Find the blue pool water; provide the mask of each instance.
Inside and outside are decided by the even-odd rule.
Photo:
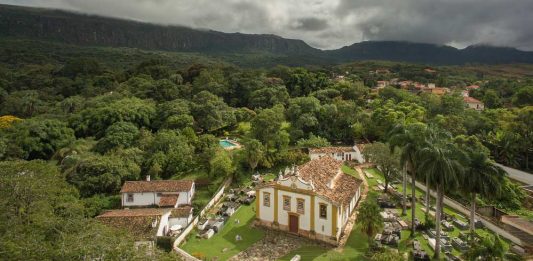
[[[235,147],[236,145],[231,142],[230,142],[226,140],[220,140],[219,143],[223,148]]]

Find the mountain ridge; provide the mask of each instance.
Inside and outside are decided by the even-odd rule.
[[[498,47],[482,45],[473,45],[460,49],[451,46],[401,41],[367,41],[356,43],[333,50],[320,50],[309,45],[302,40],[285,38],[271,34],[226,33],[207,29],[197,29],[176,25],[162,25],[118,18],[113,18],[54,9],[26,7],[0,4],[0,37],[6,37],[54,41],[83,46],[129,47],[142,49],[181,52],[194,52],[221,55],[229,54],[264,53],[285,57],[284,61],[295,60],[294,64],[304,63],[317,64],[338,63],[362,60],[383,60],[434,64],[438,65],[476,63],[496,64],[505,63],[533,63],[533,52],[522,51],[512,47]]]

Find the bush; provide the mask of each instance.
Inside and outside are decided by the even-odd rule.
[[[172,251],[174,239],[174,237],[167,236],[163,236],[161,237],[157,237],[156,244],[159,248],[163,249],[168,252]]]

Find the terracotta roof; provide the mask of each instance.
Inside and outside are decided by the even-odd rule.
[[[190,180],[156,180],[152,181],[127,181],[124,183],[120,192],[122,193],[135,192],[185,192],[191,189],[194,182]]]
[[[353,147],[322,147],[320,148],[310,148],[309,151],[311,153],[330,153],[347,152],[353,152],[355,151]]]
[[[188,206],[184,206],[186,207],[181,207],[172,209],[171,216],[172,217],[177,218],[184,217],[188,217],[190,216],[192,211],[192,207]]]
[[[170,209],[154,208],[143,208],[141,209],[132,209],[112,210],[104,213],[96,217],[97,220],[109,226],[110,226],[128,231],[136,239],[153,239],[156,235],[160,220],[162,215],[170,211]]]
[[[467,86],[466,89],[477,89],[481,87],[478,85],[469,85],[471,86]]]
[[[140,208],[136,209],[125,209],[111,210],[106,212],[96,217],[98,218],[111,217],[129,217],[150,216],[160,216],[169,211],[170,211],[170,209],[160,208]]]
[[[161,196],[159,201],[158,206],[163,207],[171,207],[175,206],[178,199],[179,194],[165,194]]]
[[[341,169],[343,163],[328,156],[310,161],[298,167],[299,177],[307,182],[312,182],[313,185],[317,194],[325,197],[336,203],[339,203],[344,205],[349,203],[354,196],[361,183],[361,181],[352,176],[344,173]]]
[[[462,97],[464,98],[464,102],[469,103],[479,103],[481,104],[482,102],[472,97]]]

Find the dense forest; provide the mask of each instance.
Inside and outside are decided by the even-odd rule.
[[[387,62],[362,62],[333,66],[295,67],[277,66],[261,69],[251,69],[233,65],[231,61],[201,55],[142,51],[134,49],[90,48],[22,40],[3,40],[0,55],[0,233],[0,255],[9,259],[80,259],[106,256],[112,259],[142,259],[146,252],[130,250],[132,242],[127,236],[100,225],[92,219],[104,210],[121,206],[117,194],[124,180],[141,180],[148,174],[154,179],[180,179],[186,177],[201,177],[215,184],[232,174],[237,181],[247,179],[255,168],[264,169],[304,162],[308,155],[300,149],[335,144],[367,143],[388,140],[390,132],[398,126],[431,126],[448,132],[457,144],[466,148],[477,148],[495,160],[509,166],[530,170],[533,143],[533,81],[524,66],[434,67],[430,73],[425,65]],[[376,82],[394,78],[435,84],[451,88],[452,92],[443,96],[400,89],[390,86],[377,91]],[[522,211],[523,192],[507,180],[501,196],[482,200],[514,213]],[[470,95],[483,101],[488,109],[481,112],[465,109],[460,91],[470,84],[481,85]],[[219,137],[237,137],[246,148],[230,154],[219,147]],[[170,254],[156,252],[162,258],[173,258]]]

